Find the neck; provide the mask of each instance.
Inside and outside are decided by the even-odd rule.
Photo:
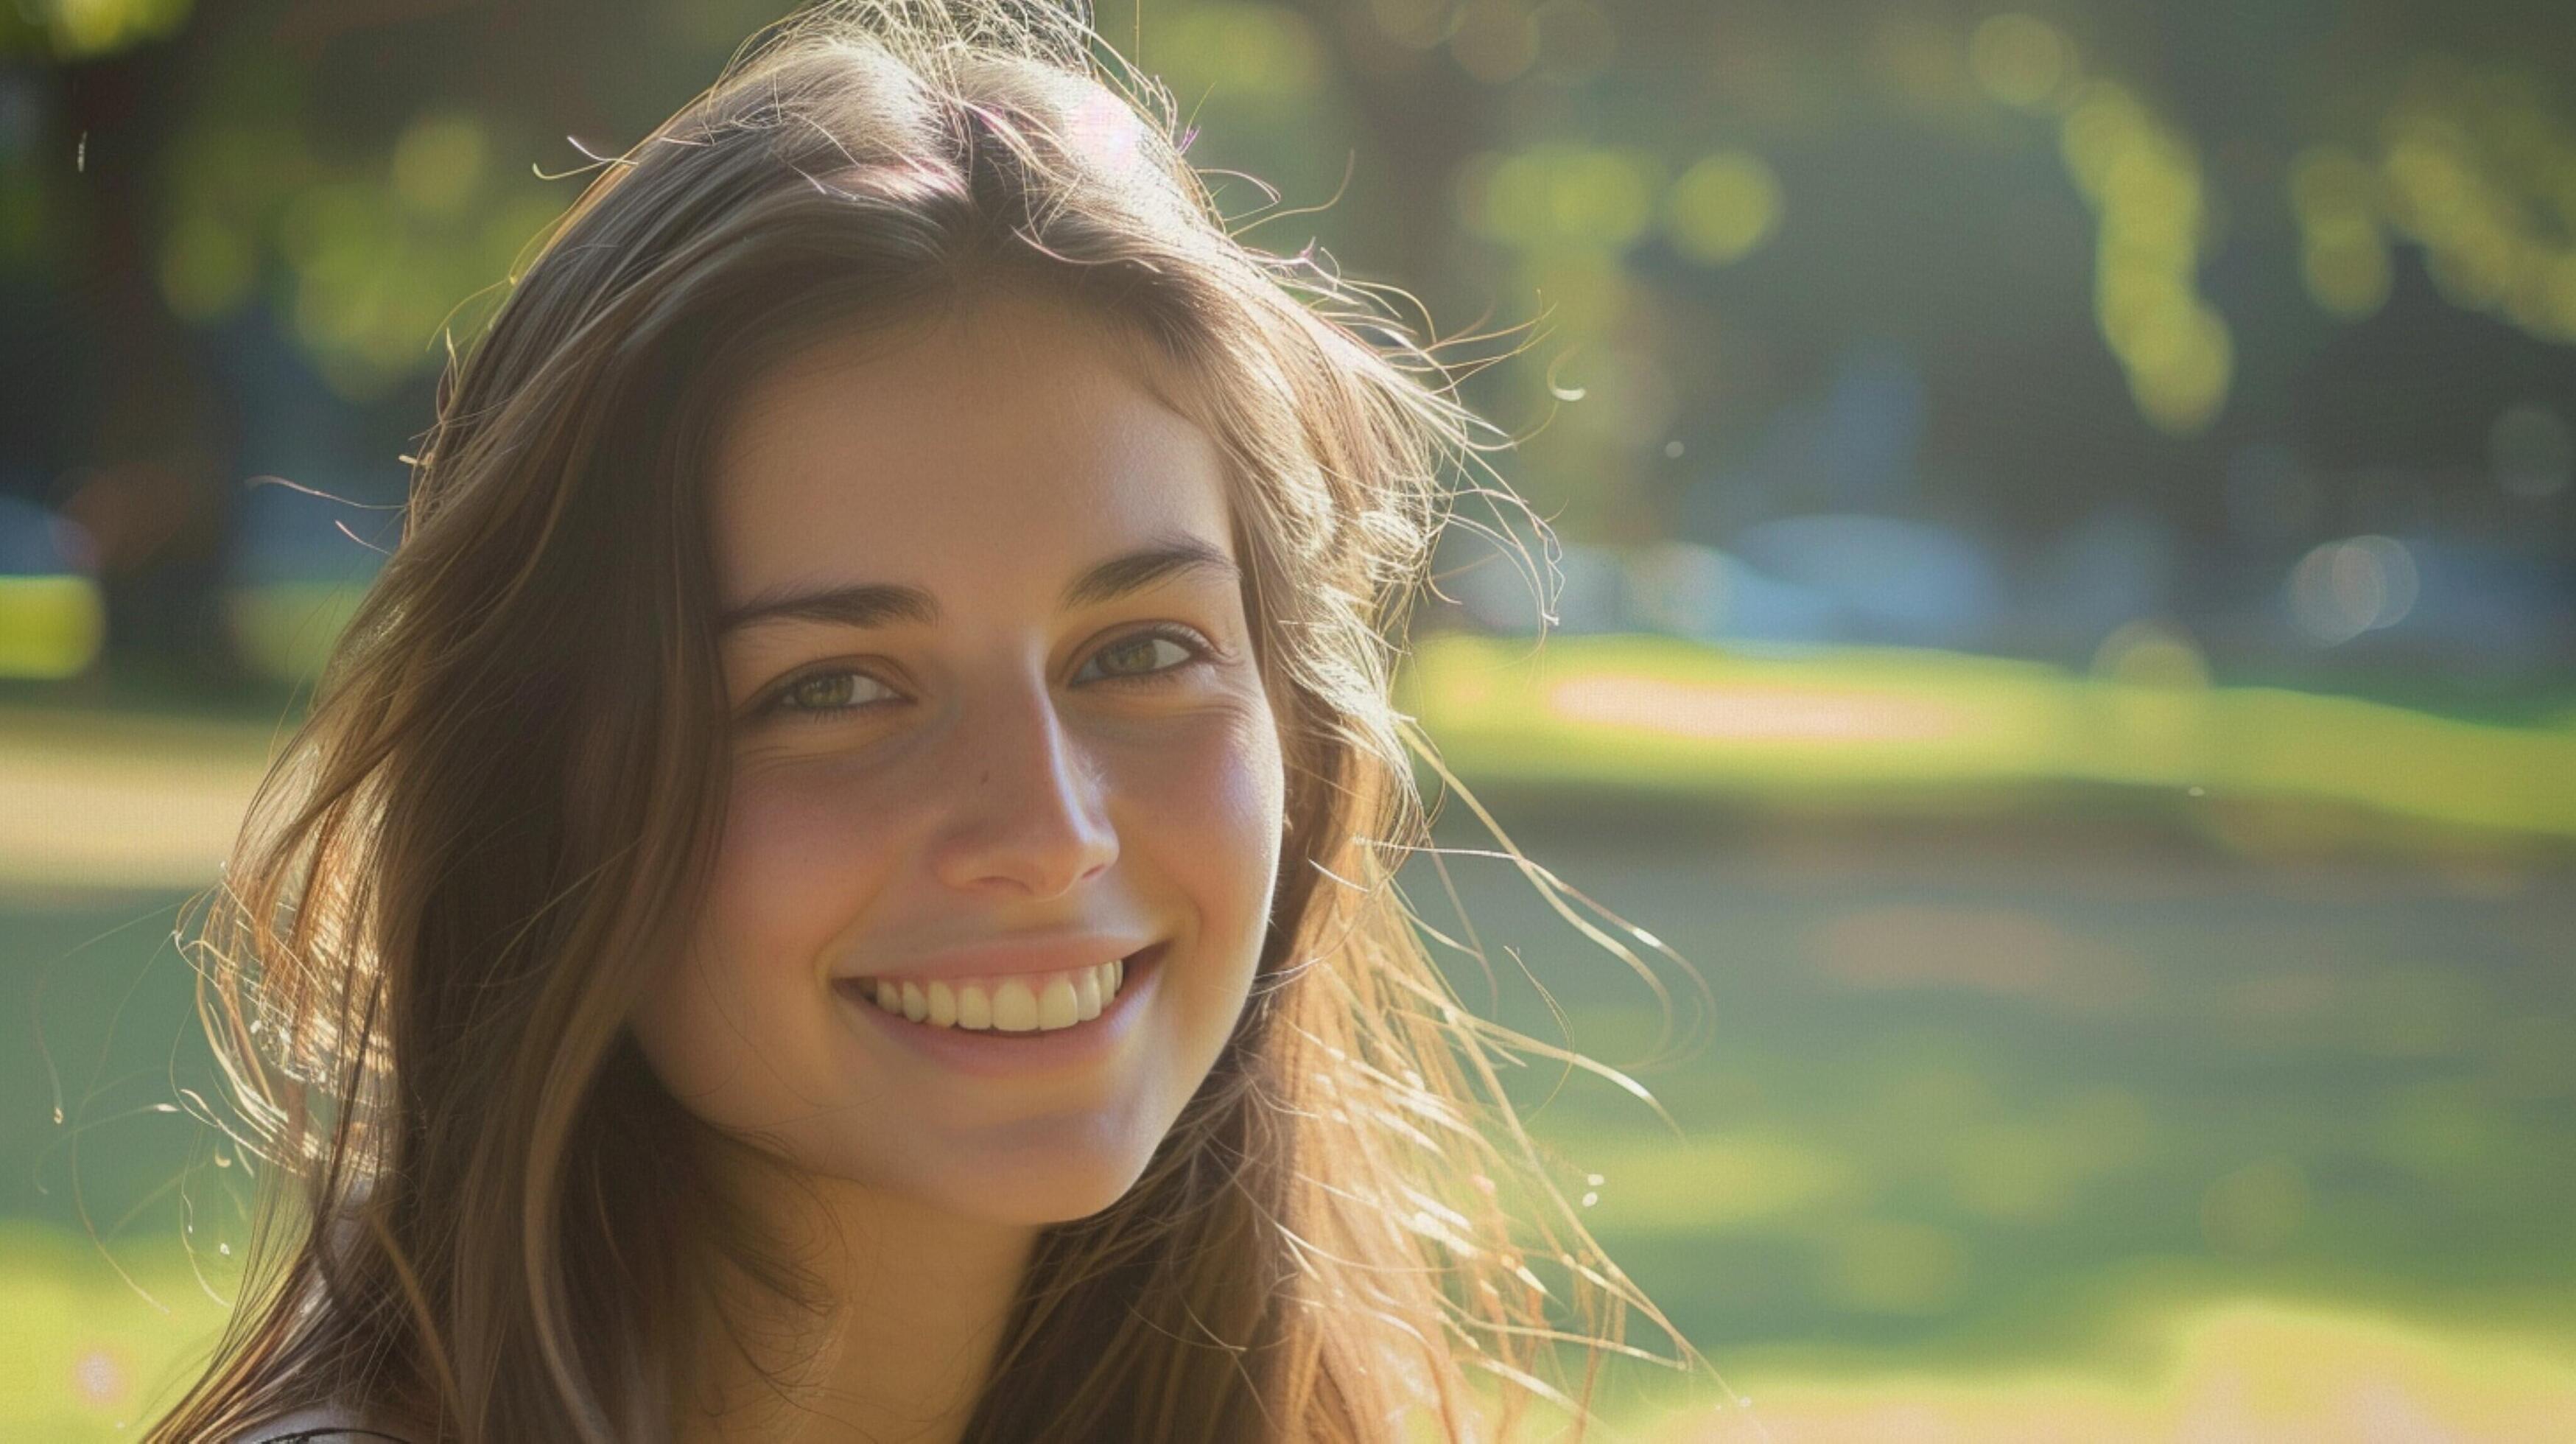
[[[699,1346],[684,1349],[673,1436],[681,1444],[866,1439],[895,1444],[954,1444],[963,1434],[993,1360],[1036,1237],[1035,1228],[980,1220],[845,1181],[807,1177],[783,1188],[774,1184],[752,1191],[754,1213],[827,1302],[818,1310],[778,1299],[743,1279],[726,1294],[736,1342],[709,1319],[701,1325]]]

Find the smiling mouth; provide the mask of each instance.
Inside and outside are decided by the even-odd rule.
[[[857,977],[835,983],[841,991],[880,1010],[928,1027],[1036,1036],[1077,1027],[1098,1017],[1132,984],[1139,970],[1159,957],[1164,945],[1157,943],[1125,958],[1087,967],[1031,974],[921,981]]]

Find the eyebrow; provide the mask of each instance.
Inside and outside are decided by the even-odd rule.
[[[716,628],[719,637],[756,625],[780,621],[810,621],[865,629],[904,623],[935,626],[943,613],[936,599],[924,589],[898,584],[854,584],[806,590],[774,588],[722,613]],[[1196,536],[1173,536],[1098,563],[1068,584],[1058,606],[1063,610],[1099,605],[1183,575],[1204,574],[1239,583],[1242,573],[1228,554]]]

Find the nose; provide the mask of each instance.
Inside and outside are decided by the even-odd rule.
[[[959,732],[952,771],[954,800],[948,824],[933,844],[932,871],[947,886],[964,891],[1043,899],[1059,897],[1107,868],[1119,854],[1118,838],[1103,808],[1106,789],[1096,767],[1064,726],[1043,685],[988,692],[970,704],[972,718]]]

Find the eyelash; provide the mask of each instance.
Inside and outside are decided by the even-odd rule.
[[[1090,654],[1092,660],[1121,648],[1156,639],[1171,640],[1188,654],[1182,661],[1148,672],[1104,677],[1102,683],[1152,687],[1168,685],[1186,670],[1209,662],[1216,655],[1215,648],[1192,629],[1168,625],[1151,627],[1120,636]],[[824,666],[798,674],[781,683],[755,711],[755,718],[781,717],[798,722],[830,722],[885,704],[881,701],[818,707],[800,707],[790,703],[797,690],[812,681],[843,676],[866,676],[892,688],[862,669],[845,666]]]

